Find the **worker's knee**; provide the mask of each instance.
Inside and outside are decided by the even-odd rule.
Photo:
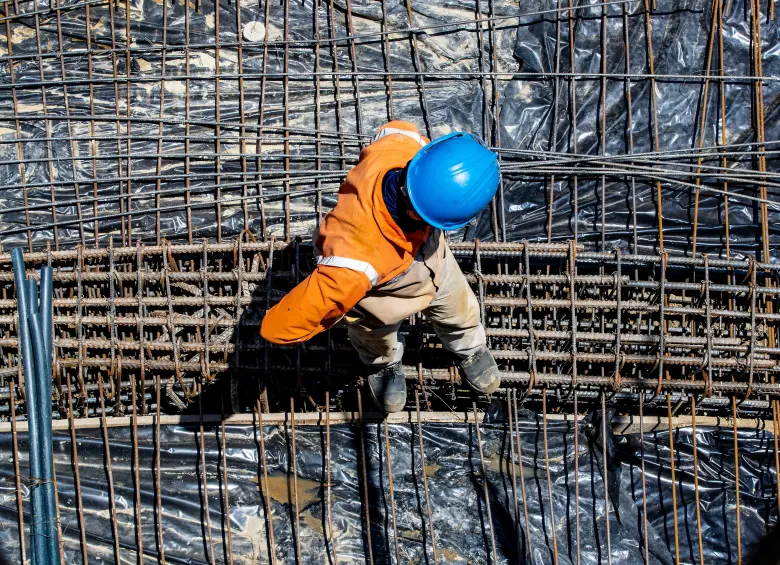
[[[433,303],[424,312],[427,317],[439,325],[463,329],[475,327],[480,324],[480,309],[478,301],[473,292],[464,279],[460,281],[455,281],[447,287],[442,286]],[[463,278],[462,274],[458,272],[458,277]]]

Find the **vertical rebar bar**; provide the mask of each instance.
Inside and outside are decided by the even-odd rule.
[[[122,196],[124,192],[123,188],[124,186],[124,163],[122,159],[122,147],[121,142],[122,136],[120,114],[119,77],[117,52],[119,52],[116,35],[116,18],[115,11],[119,1],[110,3],[108,7],[109,21],[109,28],[111,39],[111,70],[114,106],[113,111],[116,142],[116,163],[118,179],[117,184],[117,190],[119,209],[120,214],[124,217],[125,209],[125,200]],[[126,234],[126,225],[123,219],[120,222],[120,234],[122,245],[130,245],[131,243]]]
[[[575,44],[575,19],[574,4],[575,0],[569,0],[568,20],[569,26],[569,48],[570,70],[571,76],[569,79],[569,99],[571,130],[570,146],[572,154],[577,154],[578,150],[577,145],[577,121],[576,88],[575,73],[576,69],[575,56],[576,51]],[[578,177],[575,173],[571,178],[572,185],[573,209],[573,233],[575,242],[579,241],[579,232],[578,228],[579,214]]]
[[[336,538],[333,524],[332,507],[332,483],[331,460],[330,417],[330,392],[326,390],[325,395],[326,436],[326,471],[327,475],[326,494],[326,510],[327,514],[326,519],[328,530],[328,536],[330,543],[332,565],[337,565],[338,561],[336,549]]]
[[[607,32],[607,4],[602,2],[601,7],[600,46],[600,67],[601,71],[600,90],[600,95],[599,128],[600,132],[599,141],[599,153],[602,157],[606,157],[607,103],[607,45],[608,41]],[[601,251],[606,251],[606,176],[601,174],[601,203],[600,207],[601,243]]]
[[[245,98],[244,90],[245,88],[243,66],[244,51],[243,46],[243,31],[241,15],[242,9],[241,0],[236,0],[235,14],[236,18],[235,22],[236,28],[236,53],[238,76],[238,103],[239,121],[241,125],[239,132],[239,143],[241,171],[241,178],[245,180],[249,179],[248,174],[247,149],[246,142],[247,138],[246,121]],[[242,196],[241,207],[243,215],[243,229],[248,230],[250,226],[248,203],[249,202],[248,185],[248,181],[242,184]]]
[[[557,152],[558,138],[558,107],[560,88],[560,76],[561,34],[561,14],[556,12],[555,44],[554,69],[555,78],[553,84],[553,90],[554,92],[551,113],[551,140],[549,145],[551,153]],[[552,242],[553,213],[555,196],[554,194],[555,182],[555,173],[550,176],[549,198],[547,208],[547,242]],[[556,0],[556,9],[560,9],[560,0]]]
[[[604,517],[607,547],[607,563],[611,565],[612,561],[611,532],[610,523],[610,506],[608,464],[607,435],[607,420],[606,397],[606,392],[602,389],[601,393],[602,425],[602,466],[604,494]]]
[[[270,0],[266,0],[264,14],[264,27],[262,76],[260,86],[260,94],[257,123],[255,150],[255,160],[257,191],[259,203],[260,224],[263,241],[268,237],[267,228],[267,221],[263,196],[262,173],[262,140],[264,120],[265,104],[265,99],[267,88],[268,50],[268,46],[269,29],[271,24],[270,15]],[[259,1],[261,6],[262,0]]]
[[[166,561],[165,556],[165,549],[162,524],[163,518],[162,503],[161,480],[161,439],[160,435],[161,431],[161,384],[162,376],[158,375],[154,378],[155,396],[154,439],[154,462],[153,477],[155,492],[154,504],[155,508],[156,530],[156,539],[158,554],[158,561],[159,565],[165,565]],[[139,276],[137,292],[139,299],[139,309],[143,307],[141,302],[143,278]],[[143,356],[143,338],[139,334],[141,356]],[[204,320],[208,320],[208,310],[204,314]],[[204,283],[204,292],[206,292],[206,286]],[[207,302],[204,308],[208,309]],[[162,0],[164,4],[168,0]]]
[[[361,454],[361,466],[363,499],[363,506],[365,510],[365,520],[367,539],[366,547],[368,551],[369,564],[373,565],[373,553],[371,527],[370,512],[370,504],[368,494],[368,478],[366,450],[364,431],[364,423],[362,403],[360,388],[356,386],[356,394],[359,417],[359,435]]]
[[[168,0],[161,0],[162,4],[162,29],[160,57],[160,80],[158,113],[159,119],[157,137],[156,180],[155,179],[156,234],[156,242],[159,246],[162,241],[163,232],[161,224],[161,213],[162,181],[161,177],[162,169],[163,141],[164,137],[163,133],[165,108],[165,95],[167,54],[168,12]],[[93,213],[97,217],[97,211]]]
[[[216,235],[217,242],[222,242],[222,204],[221,181],[221,171],[222,167],[221,158],[221,129],[220,125],[221,119],[221,103],[220,62],[221,57],[220,42],[220,0],[215,0],[214,3],[214,78],[214,109],[216,125],[214,129],[215,154],[214,161],[215,173]],[[241,30],[237,28],[237,37],[241,38]]]
[[[17,429],[16,414],[15,382],[12,378],[9,382],[9,399],[12,442],[12,450],[17,511],[17,524],[19,535],[20,559],[20,565],[26,565],[26,558],[27,554],[26,549],[22,490],[19,460],[18,435]]]
[[[573,415],[574,449],[574,473],[575,495],[575,533],[576,555],[576,565],[580,565],[581,561],[580,515],[579,494],[579,422],[578,392],[575,388],[573,392]]]
[[[351,0],[345,0],[346,8],[346,25],[349,49],[349,53],[352,69],[352,78],[354,90],[355,110],[355,117],[356,131],[359,136],[363,133],[362,116],[362,109],[360,89],[360,81],[358,71],[358,64],[356,46],[353,36],[354,32],[352,17],[352,13]]]
[[[184,146],[185,156],[185,173],[184,184],[185,192],[184,196],[186,213],[187,241],[192,244],[193,238],[193,226],[191,202],[191,176],[190,123],[190,102],[191,98],[190,69],[191,64],[190,57],[190,18],[189,1],[185,0],[183,4],[184,14],[185,38],[184,58],[185,60],[185,96],[184,100],[185,134]]]
[[[224,409],[220,425],[220,446],[221,458],[223,493],[223,512],[225,527],[227,561],[227,565],[233,565],[233,555],[232,534],[228,476],[227,465],[225,432],[225,426]]]
[[[78,227],[80,243],[85,246],[84,220],[82,212],[81,197],[81,192],[78,180],[78,174],[76,166],[76,161],[78,152],[76,139],[74,135],[73,125],[70,119],[71,114],[70,99],[67,84],[65,58],[63,54],[64,47],[62,25],[62,16],[60,8],[60,0],[55,0],[56,14],[56,21],[58,44],[58,51],[60,63],[60,71],[63,83],[62,89],[63,95],[63,102],[66,118],[66,124],[69,140],[70,160],[70,167],[73,178],[73,185],[76,204],[76,210],[78,221]]]
[[[488,28],[489,39],[491,47],[492,112],[493,118],[492,144],[499,149],[498,158],[499,165],[502,161],[501,144],[501,121],[500,94],[498,77],[499,69],[498,50],[495,29],[495,0],[488,0],[489,11]],[[499,228],[496,237],[496,241],[507,241],[507,236],[505,212],[504,188],[503,183],[500,183],[494,203],[494,208],[498,209],[497,223]],[[559,55],[559,45],[555,45]],[[556,18],[560,19],[560,14],[556,14]]]
[[[336,38],[335,7],[334,0],[330,0],[329,5],[329,41],[331,48],[331,55],[333,67],[333,72],[332,77],[333,81],[334,101],[335,105],[336,133],[339,139],[339,146],[340,164],[342,169],[346,168],[346,164],[344,138],[341,134],[342,122],[342,111],[340,87],[338,51]]]
[[[631,89],[632,83],[630,78],[631,72],[631,66],[630,45],[628,11],[625,3],[621,3],[622,20],[625,66],[626,79],[624,85],[624,94],[626,106],[626,150],[628,154],[633,154],[634,150],[634,139],[632,97]],[[631,178],[631,190],[632,246],[631,248],[634,254],[638,254],[638,226],[637,221],[636,178],[632,174]]]
[[[84,517],[80,474],[78,458],[77,440],[72,395],[70,374],[66,369],[66,385],[68,409],[68,416],[71,444],[71,452],[74,483],[74,491],[76,495],[76,509],[78,520],[79,541],[83,565],[88,565],[89,559],[87,549],[86,535]]]
[[[736,528],[736,551],[737,565],[742,565],[742,546],[741,523],[740,475],[739,470],[740,463],[739,438],[739,432],[737,424],[738,418],[736,396],[731,396],[732,412],[734,451],[734,458],[735,506]]]
[[[387,113],[388,121],[394,121],[395,115],[393,97],[393,88],[391,67],[390,62],[391,58],[390,51],[390,45],[388,39],[387,12],[387,2],[381,2],[382,6],[382,14],[381,27],[383,42],[382,47],[385,76],[384,74],[385,86],[385,90],[387,98]]]
[[[138,565],[143,565],[144,559],[142,521],[141,491],[142,487],[140,479],[140,463],[138,433],[138,421],[137,398],[138,395],[135,375],[130,375],[131,391],[131,401],[132,419],[131,433],[132,441],[132,466],[133,482],[135,529],[135,536],[137,559]],[[120,376],[121,374],[122,360],[120,359],[118,366]]]
[[[515,534],[517,538],[517,554],[519,557],[522,553],[522,537],[520,529],[520,524],[517,485],[517,475],[516,471],[518,465],[522,466],[522,461],[515,463],[515,444],[514,421],[512,407],[512,398],[516,391],[512,388],[507,389],[507,415],[508,413],[507,423],[510,443],[509,458],[508,462],[511,467],[512,494],[513,496],[513,515],[515,523]]]
[[[422,66],[418,44],[418,39],[416,34],[412,9],[411,0],[405,0],[409,22],[411,43],[412,45],[414,68],[420,94],[422,115],[426,133],[426,137],[432,138],[432,132],[430,122],[430,116],[427,104],[427,95],[425,85],[424,71]]]
[[[497,564],[498,562],[496,548],[496,544],[489,492],[487,482],[486,466],[482,444],[482,440],[476,402],[473,402],[473,411],[481,469],[481,479],[483,490],[484,501],[487,517],[487,525],[489,528],[490,554],[492,557],[492,563]]]
[[[775,470],[776,476],[780,476],[780,446],[778,445],[780,433],[780,401],[775,400],[772,401],[773,423],[773,438],[774,448]],[[778,512],[780,513],[780,481],[776,481],[777,499]]]
[[[107,478],[109,513],[111,519],[114,565],[121,565],[120,552],[116,505],[111,454],[107,420],[105,405],[103,384],[101,372],[97,370],[98,392],[104,455],[104,462]]]
[[[426,504],[426,510],[431,540],[431,548],[434,564],[438,565],[438,556],[436,546],[436,538],[431,505],[426,467],[426,460],[424,448],[423,433],[420,409],[419,395],[419,391],[415,388],[415,405],[417,420],[417,432],[420,452],[421,470],[423,481],[424,492]]]
[[[289,122],[291,110],[289,100],[289,24],[290,20],[289,11],[290,0],[283,0],[284,20],[284,51],[283,62],[284,66],[283,87],[283,99],[282,104],[284,131],[284,152],[285,156],[284,161],[285,176],[284,191],[285,195],[284,202],[284,235],[285,241],[291,241],[291,232],[290,209],[291,204],[290,195],[290,161]]]
[[[132,87],[131,74],[132,62],[131,47],[132,43],[131,38],[131,17],[130,0],[125,0],[125,65],[126,87],[126,104],[125,113],[127,118],[125,127],[126,139],[126,172],[127,178],[125,186],[126,188],[126,215],[125,220],[127,225],[126,232],[126,245],[130,245],[133,239],[132,232],[133,203],[132,200],[133,193],[132,184],[133,173],[132,172],[132,124],[131,120],[132,114]],[[115,5],[119,5],[117,1]]]
[[[321,154],[322,150],[321,135],[322,124],[321,115],[321,103],[320,99],[321,93],[320,45],[321,41],[320,34],[320,25],[319,18],[320,0],[314,0],[313,5],[313,23],[314,51],[314,113],[315,135],[315,152],[317,156],[315,166],[318,171],[322,170],[322,163]],[[322,180],[318,174],[315,184],[317,190],[315,201],[315,209],[317,216],[316,223],[318,229],[323,217],[322,202]],[[383,13],[385,8],[383,2]]]
[[[673,509],[672,516],[674,531],[675,564],[680,565],[679,529],[677,509],[677,489],[675,467],[674,435],[672,403],[671,398],[671,394],[667,392],[666,396],[667,400],[667,412],[668,422],[670,465],[671,480],[672,502]]]
[[[649,531],[647,513],[646,476],[645,465],[645,453],[644,446],[645,442],[644,433],[644,399],[645,391],[641,390],[638,393],[639,421],[640,465],[642,492],[642,508],[644,561],[645,565],[649,565],[650,561],[649,552]]]
[[[272,565],[276,565],[276,556],[275,541],[272,509],[270,501],[270,492],[268,488],[268,480],[267,459],[265,445],[265,436],[263,422],[263,406],[258,398],[256,405],[256,414],[258,418],[258,424],[255,434],[259,430],[260,440],[260,458],[262,466],[262,476],[260,479],[265,516],[268,529],[269,555],[269,561]]]
[[[41,32],[39,12],[34,9],[33,16],[37,55],[37,64],[41,84],[40,91],[44,122],[44,129],[46,137],[45,145],[46,149],[46,166],[45,170],[47,174],[50,189],[51,207],[51,215],[53,227],[53,240],[55,249],[59,249],[59,235],[55,184],[56,173],[54,163],[54,153],[52,143],[53,136],[52,121],[50,118],[49,111],[48,99],[45,86],[43,86],[46,82],[44,70],[45,66],[43,59],[43,53],[41,40],[42,36]]]
[[[702,150],[706,133],[705,129],[708,112],[709,93],[711,66],[717,18],[716,16],[718,0],[713,0],[711,8],[711,18],[705,57],[705,78],[703,88],[700,116],[698,127],[698,141],[697,145],[700,151]],[[694,207],[693,233],[692,240],[692,248],[691,255],[695,257],[696,253],[698,230],[701,176],[701,167],[703,160],[703,156],[700,152],[697,161],[695,198]]]
[[[197,433],[198,439],[199,460],[200,472],[200,488],[202,491],[202,517],[205,518],[205,527],[206,557],[209,565],[215,565],[214,550],[214,545],[212,531],[210,505],[208,492],[209,490],[206,463],[205,450],[205,441],[202,394],[202,389],[200,381],[196,381],[198,396],[198,429]]]
[[[577,388],[577,381],[578,369],[577,365],[578,355],[577,328],[577,321],[576,302],[577,298],[576,281],[577,271],[576,260],[576,241],[570,240],[569,244],[568,265],[569,287],[570,313],[571,351],[571,383],[572,389]]]
[[[545,461],[545,468],[549,505],[550,525],[552,537],[552,547],[554,563],[558,565],[559,561],[554,508],[551,473],[550,468],[551,464],[549,456],[548,435],[547,389],[543,388],[541,392],[542,398],[543,445]]]
[[[400,555],[400,548],[399,541],[396,518],[396,508],[394,492],[392,466],[388,424],[387,420],[384,421],[384,433],[385,455],[388,483],[391,512],[391,522],[393,531],[394,547],[395,558],[398,565],[402,563]]]
[[[302,558],[299,521],[300,517],[300,511],[298,489],[297,462],[296,432],[295,423],[295,411],[294,398],[291,394],[290,399],[290,419],[291,437],[292,441],[291,446],[291,457],[290,465],[293,482],[293,494],[292,498],[293,504],[293,513],[292,530],[295,543],[295,548],[296,562],[299,564],[303,563]]]
[[[518,414],[517,396],[516,391],[513,396],[511,409],[514,416],[515,434],[517,437],[517,453],[520,476],[520,480],[523,504],[523,509],[525,524],[524,532],[527,558],[529,563],[534,557],[532,537],[530,533],[531,524],[529,518],[527,492],[525,484],[524,468],[523,464],[522,445]]]
[[[643,0],[644,4],[645,30],[645,34],[647,54],[647,61],[650,78],[650,90],[651,114],[648,118],[648,127],[652,122],[652,143],[653,151],[660,152],[659,131],[656,87],[655,66],[652,37],[652,25],[651,21],[649,0]],[[663,224],[663,212],[662,189],[660,180],[656,180],[657,216],[659,250],[662,254],[664,251]]]

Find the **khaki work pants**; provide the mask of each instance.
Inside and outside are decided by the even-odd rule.
[[[416,259],[408,270],[394,279],[371,290],[346,317],[353,320],[348,326],[348,334],[363,363],[370,366],[380,368],[401,360],[404,349],[403,339],[399,338],[398,331],[403,320],[421,311],[431,322],[444,347],[462,359],[469,357],[486,344],[485,330],[481,323],[478,302],[451,252],[441,231],[434,230],[428,240],[421,248]]]

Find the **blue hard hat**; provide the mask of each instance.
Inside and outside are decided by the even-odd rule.
[[[491,201],[499,186],[500,174],[497,155],[488,149],[480,139],[468,132],[456,132],[436,139],[419,150],[408,165],[406,188],[409,199],[415,211],[426,223],[443,230],[454,230],[468,223]]]

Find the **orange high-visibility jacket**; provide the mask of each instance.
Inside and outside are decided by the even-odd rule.
[[[334,325],[374,287],[392,279],[409,268],[420,246],[427,238],[430,228],[410,234],[404,233],[390,216],[382,197],[382,181],[388,170],[403,168],[429,140],[421,135],[413,123],[393,121],[381,127],[371,144],[361,151],[358,164],[349,172],[339,191],[337,206],[323,220],[315,239],[315,249],[318,253],[316,270],[285,296],[283,300],[267,312],[260,329],[262,337],[273,343],[287,344],[305,341]]]

